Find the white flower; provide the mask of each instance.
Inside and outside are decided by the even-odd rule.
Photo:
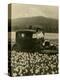
[[[15,73],[12,74],[13,78],[14,77],[18,75]]]

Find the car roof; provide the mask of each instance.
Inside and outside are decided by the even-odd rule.
[[[18,32],[23,33],[21,32],[25,33],[27,32],[30,33],[35,33],[36,31],[37,30],[27,29],[22,29],[15,31]]]

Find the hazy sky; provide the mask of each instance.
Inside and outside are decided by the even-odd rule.
[[[12,4],[11,11],[12,9],[11,17],[14,18],[28,17],[37,16],[43,16],[52,18],[56,18],[57,20],[58,16],[58,7],[52,6],[46,6],[36,5],[32,5],[18,4]]]

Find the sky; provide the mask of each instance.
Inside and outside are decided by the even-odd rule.
[[[12,4],[11,9],[11,18],[13,19],[18,18],[29,17],[38,16],[42,16],[51,18],[58,19],[58,7],[54,6],[40,5],[36,5],[22,4]]]

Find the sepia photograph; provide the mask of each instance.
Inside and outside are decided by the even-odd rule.
[[[59,53],[59,26],[58,21],[59,23],[58,12],[59,10],[57,6],[41,5],[25,4],[11,3],[13,4],[8,4],[8,75],[13,77],[20,76],[25,76],[42,75],[47,75],[58,74],[59,72],[59,59],[58,61],[59,55],[58,57]]]

